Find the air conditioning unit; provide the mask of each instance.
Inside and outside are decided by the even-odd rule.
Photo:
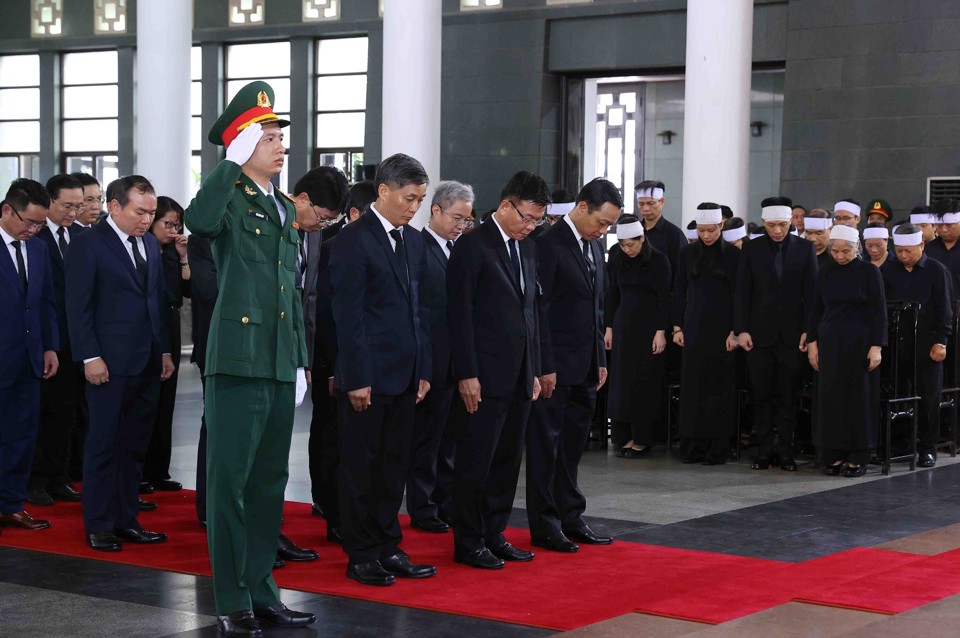
[[[927,177],[926,203],[929,205],[933,202],[945,199],[960,199],[960,176],[954,176],[950,177]]]

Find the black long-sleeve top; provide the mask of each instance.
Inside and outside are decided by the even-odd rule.
[[[857,330],[866,334],[871,346],[887,346],[887,313],[883,282],[879,269],[866,261],[855,259],[846,265],[832,264],[820,271],[818,289],[808,328],[808,342],[818,342],[821,323],[834,322],[845,324],[852,330]]]
[[[888,262],[880,269],[884,282],[886,298],[892,301],[914,302],[921,304],[917,326],[918,344],[937,343],[946,344],[946,339],[952,332],[952,300],[949,271],[942,264],[924,254],[910,272],[898,261]]]

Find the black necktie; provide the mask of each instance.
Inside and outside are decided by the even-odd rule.
[[[511,261],[515,272],[515,277],[518,287],[521,291],[523,290],[522,283],[522,275],[521,266],[517,244],[517,240],[513,239],[509,239],[508,243],[509,245]]]
[[[296,286],[298,289],[303,290],[305,282],[304,275],[305,270],[303,265],[306,263],[305,246],[305,239],[301,234],[301,240],[298,251],[298,257],[295,270]]]
[[[778,279],[782,279],[783,265],[783,243],[781,242],[775,244],[774,268]]]
[[[593,286],[596,274],[596,266],[592,259],[590,244],[590,242],[582,238],[581,240],[584,258],[586,262],[590,283]]]
[[[21,249],[21,242],[18,240],[12,240],[11,244],[16,250],[16,261],[20,282],[25,295],[26,294],[28,285],[27,278],[26,267]]]
[[[127,240],[131,243],[135,266],[143,287],[146,291],[147,283],[147,264],[144,258],[140,252],[136,237],[129,236]]]
[[[405,246],[401,231],[398,227],[388,232],[395,241],[395,256],[399,266],[400,272],[403,273],[403,279],[404,287],[409,283],[409,276],[407,270],[407,263]]]
[[[68,247],[65,235],[66,231],[65,227],[62,226],[57,229],[58,240],[58,244],[61,255],[65,258]]]
[[[451,253],[454,245],[452,241],[448,240],[446,242],[446,247],[448,254]]]

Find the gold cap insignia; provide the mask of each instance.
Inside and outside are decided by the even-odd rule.
[[[257,96],[257,107],[272,107],[269,97],[265,91],[260,91]]]
[[[256,195],[256,191],[252,189],[249,185],[245,185],[244,187],[244,191],[246,195],[250,196],[254,196]]]
[[[877,202],[874,202],[873,207],[875,209],[881,209],[882,207],[880,202],[879,201],[875,201]]]

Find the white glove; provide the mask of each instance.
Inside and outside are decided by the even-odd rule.
[[[298,368],[297,371],[296,388],[295,407],[299,407],[303,402],[307,390],[307,386],[305,370],[304,368]]]
[[[226,159],[242,166],[248,161],[254,152],[259,141],[263,134],[261,125],[258,123],[252,123],[243,130],[239,134],[226,149]]]

